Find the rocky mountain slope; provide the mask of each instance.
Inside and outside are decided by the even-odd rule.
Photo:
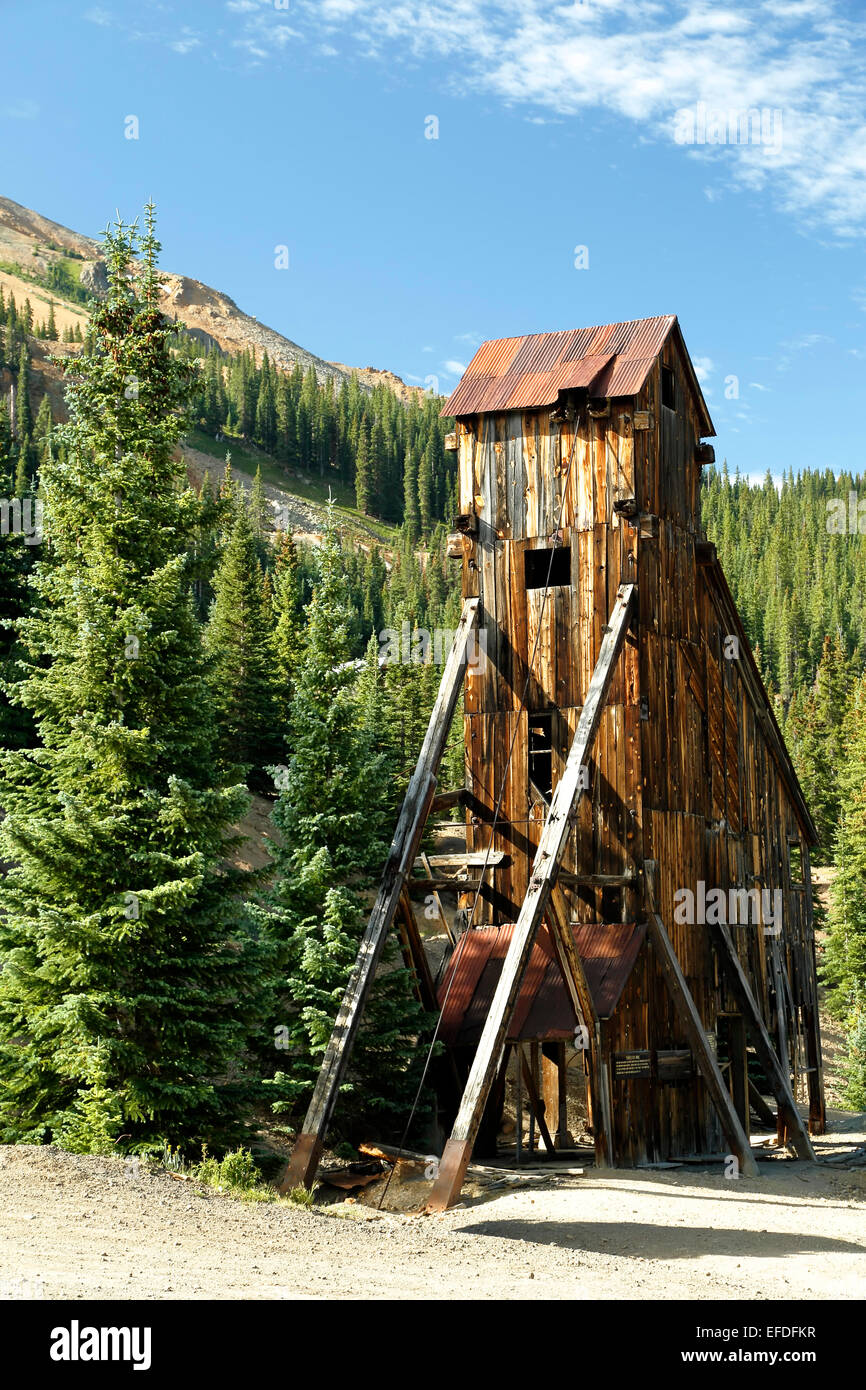
[[[47,317],[49,303],[53,301],[59,329],[86,319],[86,307],[75,298],[79,290],[98,295],[105,286],[105,269],[97,242],[10,200],[0,196],[0,281],[6,294],[11,290],[18,303],[30,297],[37,321]],[[216,345],[227,352],[253,351],[259,362],[265,350],[279,369],[289,372],[298,364],[305,373],[312,366],[320,382],[333,378],[338,386],[356,370],[360,381],[368,389],[381,382],[405,400],[420,392],[389,371],[368,367],[358,369],[324,360],[242,311],[232,298],[192,277],[166,271],[162,273],[163,310],[174,316],[202,343]],[[73,288],[64,294],[63,279]]]

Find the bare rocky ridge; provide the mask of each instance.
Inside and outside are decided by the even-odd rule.
[[[362,386],[369,389],[382,382],[404,400],[423,394],[419,388],[409,386],[392,372],[371,367],[356,369],[323,359],[242,311],[232,298],[193,278],[165,271],[160,276],[163,289],[162,309],[176,318],[207,347],[214,344],[227,352],[253,351],[259,363],[265,351],[280,370],[290,372],[298,365],[304,373],[312,367],[321,383],[332,377],[337,385],[348,380],[355,370]],[[58,304],[63,296],[32,285],[27,275],[44,277],[52,264],[72,256],[84,288],[97,295],[106,289],[105,269],[97,242],[6,198],[0,197],[0,262],[21,268],[20,282],[10,270],[4,274],[4,289],[12,289],[17,299],[45,297],[45,317],[49,298]],[[83,321],[87,315],[82,307],[76,316]]]

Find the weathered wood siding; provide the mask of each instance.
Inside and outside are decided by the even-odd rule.
[[[553,785],[561,773],[620,582],[638,582],[639,616],[617,668],[596,743],[591,785],[563,863],[565,876],[635,874],[646,857],[659,861],[659,907],[706,1030],[715,1038],[719,1016],[736,1010],[719,978],[707,927],[675,922],[675,893],[683,888],[780,888],[784,898],[783,930],[777,939],[754,925],[732,928],[738,953],[771,1035],[787,1049],[795,1077],[812,1066],[812,1107],[818,1115],[821,1077],[814,1071],[817,1005],[806,826],[766,728],[767,716],[738,660],[725,655],[730,618],[709,573],[695,558],[700,532],[700,467],[694,462],[700,419],[677,343],[671,338],[638,397],[611,401],[609,415],[594,419],[581,409],[578,426],[552,422],[550,409],[481,416],[457,422],[461,512],[476,516],[477,537],[464,543],[464,596],[478,595],[487,659],[483,669],[467,674],[465,695],[468,849],[486,851],[498,796],[501,800],[493,846],[507,857],[487,875],[474,923],[516,921],[546,807],[530,787],[529,752],[533,714],[551,714]],[[612,1078],[616,1154],[619,1162],[719,1151],[724,1141],[702,1080],[648,1078]],[[650,944],[646,944],[604,1037],[606,1053],[686,1048]],[[569,885],[566,890],[574,921],[637,920],[642,914],[640,888]],[[524,575],[526,549],[570,545],[570,585],[526,590]],[[676,374],[676,410],[661,405],[661,363]],[[794,842],[802,851],[803,883],[792,883],[789,849]],[[626,521],[614,507],[632,497],[638,514]]]

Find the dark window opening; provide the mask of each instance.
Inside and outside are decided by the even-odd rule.
[[[529,714],[529,744],[528,753],[530,790],[536,791],[549,806],[552,799],[552,714]]]
[[[674,371],[669,367],[662,364],[661,371],[661,395],[662,405],[671,409],[676,409],[676,385]]]
[[[536,589],[551,586],[566,586],[571,584],[571,550],[569,546],[561,546],[556,548],[528,549],[524,552],[525,572],[525,585],[527,589]]]
[[[624,895],[622,889],[608,885],[602,889],[601,913],[603,922],[609,924],[624,921]]]

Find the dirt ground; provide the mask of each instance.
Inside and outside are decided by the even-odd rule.
[[[357,1202],[299,1209],[286,1203],[250,1204],[134,1163],[23,1146],[0,1149],[0,1299],[292,1299],[296,1298],[391,1299],[862,1299],[866,1294],[866,1168],[842,1170],[784,1160],[762,1164],[758,1180],[726,1180],[719,1167],[593,1172],[546,1167],[484,1176],[469,1186],[476,1194],[443,1216],[379,1213]],[[866,1117],[833,1113],[833,1132],[816,1143],[823,1157],[850,1151],[863,1141]]]

